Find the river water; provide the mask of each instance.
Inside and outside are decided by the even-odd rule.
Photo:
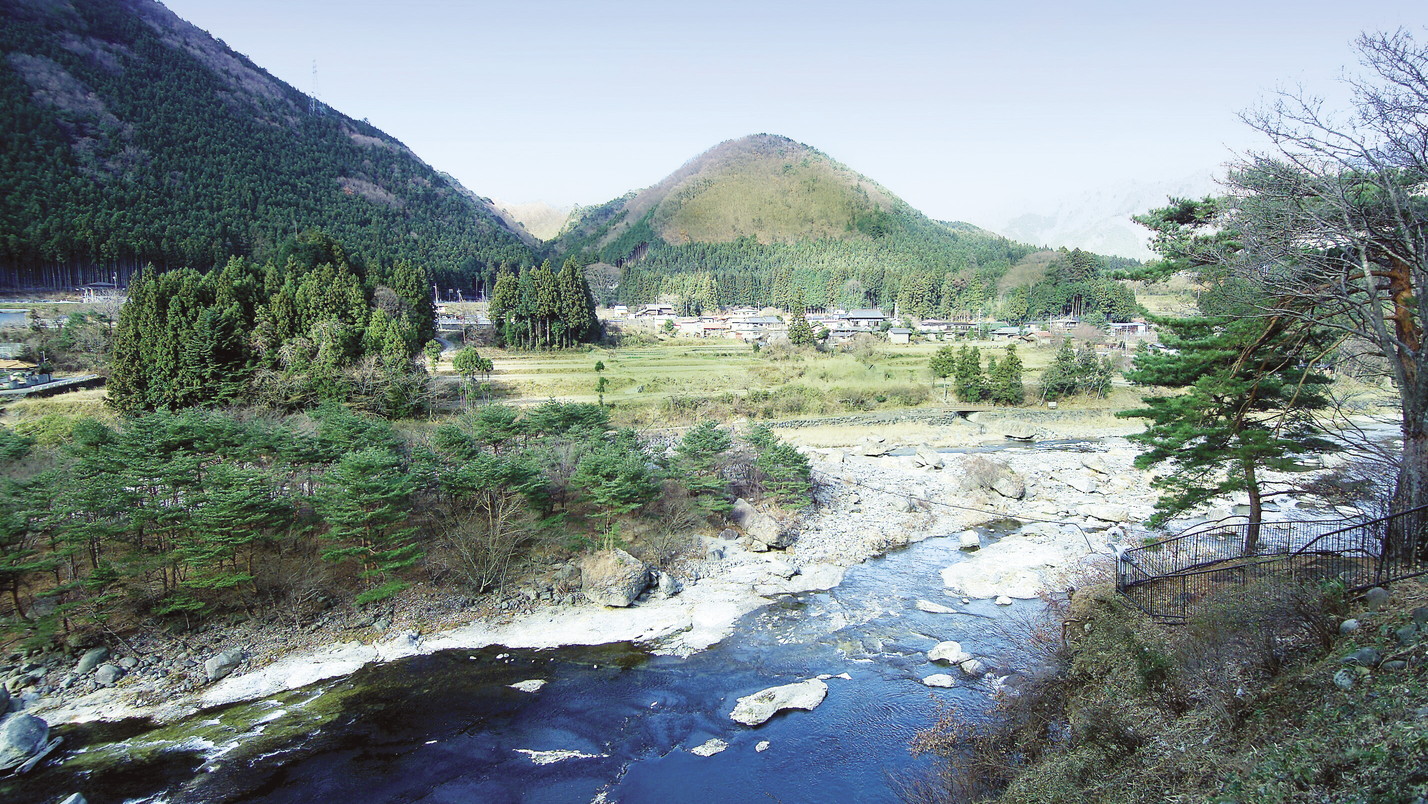
[[[72,753],[16,785],[0,784],[4,801],[51,801],[77,789],[93,804],[124,801],[209,802],[744,802],[897,802],[894,780],[924,765],[907,750],[914,733],[932,723],[939,702],[954,702],[976,717],[991,705],[987,683],[960,678],[955,689],[928,689],[919,679],[951,670],[928,663],[925,652],[940,640],[957,639],[973,655],[994,656],[1003,648],[995,624],[1040,605],[1018,600],[1010,614],[986,601],[965,605],[944,593],[938,570],[964,558],[954,538],[935,537],[852,568],[841,585],[828,592],[789,596],[743,618],[724,642],[684,659],[626,645],[548,650],[455,650],[367,667],[350,677],[256,702],[203,712],[174,727],[132,723],[62,729]],[[784,712],[757,729],[740,726],[727,718],[738,696],[826,673],[829,692],[817,710]],[[913,607],[918,598],[953,606],[968,613],[932,615]],[[689,752],[713,737],[726,741],[729,749],[706,758]],[[527,679],[546,682],[534,693],[507,686]]]

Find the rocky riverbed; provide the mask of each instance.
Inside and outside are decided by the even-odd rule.
[[[141,717],[172,723],[210,706],[263,699],[372,666],[442,652],[488,648],[532,649],[629,643],[661,656],[688,657],[717,645],[747,615],[804,594],[837,587],[849,567],[933,536],[956,537],[959,558],[941,571],[942,596],[917,600],[912,609],[925,614],[988,616],[989,609],[1031,597],[1100,558],[1103,566],[1117,545],[1141,539],[1135,525],[1152,511],[1151,476],[1132,467],[1135,449],[1122,438],[1075,442],[1004,442],[957,450],[874,439],[843,447],[805,447],[813,465],[817,505],[795,515],[736,506],[735,527],[700,537],[701,551],[666,576],[615,558],[582,568],[588,584],[595,575],[637,578],[623,593],[633,605],[597,605],[611,589],[579,596],[552,584],[497,607],[472,608],[470,602],[434,594],[414,598],[390,614],[337,616],[300,630],[243,624],[202,634],[183,644],[153,636],[146,642],[114,644],[76,656],[24,657],[8,671],[20,708],[53,724]],[[959,677],[980,677],[979,657],[968,655],[954,662],[961,674],[925,673],[919,679],[930,687],[954,687]]]

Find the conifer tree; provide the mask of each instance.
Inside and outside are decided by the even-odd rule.
[[[354,561],[360,566],[360,576],[374,585],[356,598],[359,603],[375,602],[394,595],[408,586],[397,574],[416,563],[422,556],[421,545],[416,541],[417,527],[408,524],[411,497],[415,490],[414,478],[403,468],[401,457],[383,448],[373,447],[345,454],[324,476],[317,502],[318,511],[328,526],[326,539],[330,545],[322,554],[324,559],[335,562]]]

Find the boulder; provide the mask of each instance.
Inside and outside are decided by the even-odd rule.
[[[1375,648],[1362,648],[1342,658],[1341,662],[1345,664],[1366,667],[1374,667],[1381,661],[1381,654]]]
[[[1061,475],[1056,478],[1079,493],[1086,494],[1095,493],[1099,487],[1097,482],[1093,479],[1083,474],[1077,473],[1070,473]]]
[[[1004,436],[1008,439],[1022,441],[1033,441],[1040,433],[1039,429],[1024,422],[1013,420],[1002,423],[1001,431]]]
[[[1353,688],[1355,681],[1355,676],[1348,668],[1342,669],[1335,673],[1332,680],[1334,685],[1340,689],[1345,691],[1349,691]]]
[[[59,804],[88,804],[87,800],[81,793],[75,793],[59,802]]]
[[[1409,646],[1413,645],[1418,641],[1420,634],[1420,629],[1414,624],[1410,623],[1395,630],[1395,637],[1401,646]]]
[[[746,500],[740,497],[735,501],[731,510],[728,516],[729,520],[740,527],[745,527],[748,520],[759,512]]]
[[[698,756],[707,757],[721,752],[727,749],[729,745],[726,741],[716,738],[712,738],[704,743],[694,748],[690,749],[690,753],[694,754]]]
[[[930,601],[920,599],[914,604],[917,609],[924,612],[938,614],[946,614],[955,613],[956,609]]]
[[[740,534],[735,530],[731,528],[724,528],[718,533],[718,538],[726,540],[736,540]]]
[[[1364,605],[1371,610],[1376,610],[1381,608],[1388,603],[1390,596],[1388,590],[1382,587],[1375,587],[1368,590],[1364,596]]]
[[[1002,606],[1011,606],[1014,600],[1010,597],[1005,595],[997,596],[994,601],[995,605]]]
[[[941,469],[944,465],[944,460],[941,454],[934,448],[927,444],[921,444],[917,448],[913,457],[913,461],[916,465],[931,469]]]
[[[759,741],[754,748],[757,753],[761,753],[767,750],[770,746],[770,742],[766,740],[762,741]]]
[[[1106,475],[1111,473],[1103,457],[1098,454],[1082,455],[1081,464],[1083,467],[1099,474]]]
[[[975,658],[970,658],[957,664],[962,672],[970,677],[979,678],[986,674],[988,670],[987,666],[982,660]]]
[[[90,673],[109,657],[109,649],[105,647],[98,647],[85,652],[81,657],[75,667],[74,672],[79,675],[84,675]]]
[[[887,455],[892,451],[893,447],[887,443],[886,439],[880,436],[868,436],[863,440],[858,449],[859,453],[864,456],[871,457],[878,457]]]
[[[1078,506],[1077,512],[1090,518],[1113,523],[1121,523],[1129,521],[1130,517],[1128,509],[1123,506],[1105,503],[1089,503]]]
[[[972,658],[970,654],[966,653],[958,641],[944,641],[933,647],[928,653],[928,660],[934,662],[944,662],[950,664],[959,664]]]
[[[649,585],[651,568],[619,548],[596,553],[585,557],[581,564],[582,591],[588,599],[597,604],[616,607],[629,607]]]
[[[94,671],[94,681],[101,686],[108,687],[113,685],[121,678],[125,675],[125,670],[114,664],[103,664]]]
[[[1357,631],[1360,627],[1359,620],[1350,618],[1352,619],[1347,619],[1340,623],[1338,630],[1340,635],[1346,635]]]
[[[921,680],[924,685],[929,687],[948,688],[955,686],[955,680],[951,675],[943,674],[934,674],[926,677]]]
[[[959,549],[965,551],[975,551],[981,549],[981,542],[979,534],[975,531],[971,530],[967,530],[959,534]]]
[[[787,709],[813,710],[823,701],[827,693],[827,684],[817,678],[800,682],[772,687],[750,695],[738,698],[735,708],[730,713],[731,719],[743,725],[754,726],[762,724],[778,712]]]
[[[1007,470],[1004,474],[995,479],[991,487],[993,491],[1005,498],[1020,500],[1025,496],[1026,490],[1025,484],[1021,477],[1011,470]]]
[[[1428,629],[1428,607],[1419,607],[1412,610],[1411,615],[1413,623],[1421,629]]]
[[[537,692],[547,684],[547,680],[541,679],[530,679],[506,685],[509,687],[521,692],[529,693],[533,693]]]
[[[3,718],[6,713],[8,712],[10,704],[10,692],[2,685],[0,685],[0,718]]]
[[[744,524],[745,534],[752,540],[763,544],[769,549],[782,549],[788,547],[792,542],[792,533],[786,530],[780,522],[772,516],[764,513],[757,513]]]
[[[0,771],[6,771],[20,766],[28,759],[46,746],[49,733],[48,723],[38,717],[21,713],[15,713],[0,720]]]
[[[656,595],[661,598],[668,598],[677,595],[682,589],[682,585],[678,580],[668,573],[657,571],[654,573],[655,579],[654,584]]]
[[[203,665],[206,679],[211,683],[226,677],[244,660],[246,654],[240,649],[231,649],[219,653],[205,661]]]

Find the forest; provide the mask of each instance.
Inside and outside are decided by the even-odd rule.
[[[50,417],[17,429],[0,427],[0,591],[15,616],[0,620],[5,630],[38,643],[80,629],[124,629],[143,619],[192,626],[219,615],[280,611],[295,624],[334,604],[379,602],[420,581],[462,589],[473,595],[500,588],[532,555],[557,555],[619,544],[662,567],[684,548],[693,524],[728,508],[733,495],[770,496],[796,506],[808,500],[809,466],[802,455],[759,428],[740,440],[710,423],[692,430],[668,451],[652,449],[629,430],[613,430],[606,407],[552,402],[526,410],[487,404],[438,424],[412,429],[332,403],[300,415],[278,418],[237,410],[160,411],[107,422],[87,416]]]
[[[138,3],[135,9],[99,0],[76,0],[48,11],[39,6],[5,1],[0,41],[0,129],[27,134],[0,140],[0,283],[14,286],[72,287],[91,281],[121,280],[147,263],[163,268],[220,266],[233,254],[266,261],[296,232],[322,227],[366,260],[388,264],[406,260],[423,264],[437,283],[465,287],[469,274],[491,263],[530,261],[532,252],[486,206],[378,129],[315,102],[153,3]]]

